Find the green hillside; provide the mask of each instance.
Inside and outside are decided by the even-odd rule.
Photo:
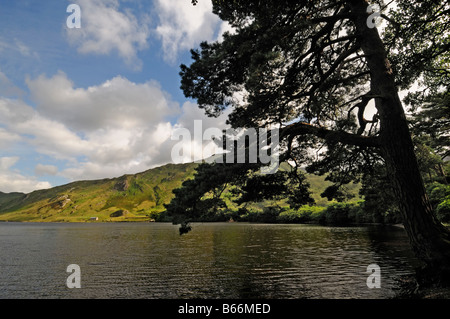
[[[150,221],[153,214],[164,211],[164,204],[169,202],[173,197],[172,190],[181,186],[183,181],[193,177],[197,164],[191,163],[189,164],[169,164],[133,175],[126,175],[117,178],[89,181],[79,181],[45,190],[35,191],[29,194],[17,193],[11,193],[7,194],[0,192],[0,221],[66,222],[83,222],[90,221],[92,217],[102,221]],[[325,199],[320,197],[320,193],[329,185],[322,176],[307,175],[316,204],[320,206],[326,206],[330,203]],[[359,187],[355,186],[350,191],[356,195]],[[227,198],[227,202],[232,204],[231,198]],[[232,209],[234,205],[230,205]]]
[[[0,193],[0,221],[7,221],[68,222],[77,222],[88,221],[92,217],[98,217],[98,221],[145,221],[150,219],[149,214],[164,210],[163,204],[169,202],[173,196],[172,189],[179,187],[184,180],[193,176],[197,164],[170,164],[133,175],[125,175],[118,178],[89,181],[81,181],[45,190],[35,191],[28,194],[14,193],[8,194]]]

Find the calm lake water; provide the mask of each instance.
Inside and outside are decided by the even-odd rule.
[[[230,223],[193,224],[193,231],[180,237],[177,226],[158,223],[94,223],[80,224],[58,223],[0,223],[0,298],[147,298],[151,299],[200,298],[369,298],[393,298],[398,290],[400,276],[413,273],[414,260],[404,230],[397,227],[327,227],[307,225],[285,225]],[[369,275],[366,271],[369,264],[378,264],[381,269],[381,289],[368,289],[366,282]],[[69,274],[66,270],[69,264],[78,264],[81,270],[81,288],[70,289],[65,285]]]

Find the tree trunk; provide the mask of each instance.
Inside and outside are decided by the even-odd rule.
[[[367,24],[368,15],[366,11],[369,4],[363,0],[351,0],[352,12],[356,14],[355,19],[357,30],[361,40],[361,47],[367,57],[367,62],[371,72],[371,89],[373,93],[383,97],[375,99],[375,103],[380,119],[380,132],[379,141],[389,176],[400,205],[400,209],[405,229],[409,237],[412,248],[418,259],[425,264],[427,272],[423,279],[441,283],[450,282],[450,233],[435,217],[427,196],[419,169],[404,110],[400,101],[394,79],[393,73],[388,60],[386,51],[376,28],[369,28]]]

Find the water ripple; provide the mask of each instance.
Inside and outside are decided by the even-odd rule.
[[[194,224],[193,232],[179,237],[176,226],[165,224],[37,224],[7,223],[0,225],[2,257],[0,261],[0,298],[233,298],[388,298],[393,296],[398,284],[396,280],[399,276],[412,273],[414,261],[403,230],[394,228],[374,228],[368,227],[338,228],[304,225],[263,225],[234,223],[212,224]],[[382,271],[382,289],[368,289],[366,267],[373,263],[378,263]],[[65,268],[73,262],[81,267],[81,289],[68,289],[65,284],[68,274]]]

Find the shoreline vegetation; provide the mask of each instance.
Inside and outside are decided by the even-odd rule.
[[[173,190],[181,187],[183,182],[193,177],[199,164],[193,163],[185,164],[169,164],[132,175],[125,175],[117,178],[87,181],[80,181],[48,189],[35,191],[29,194],[17,193],[0,193],[0,222],[82,222],[86,223],[101,222],[173,222],[173,218],[168,215],[165,207],[174,197]],[[343,201],[329,200],[321,195],[331,184],[326,177],[304,173],[315,204],[307,204],[294,209],[284,200],[269,200],[241,205],[234,203],[235,198],[231,190],[225,190],[221,195],[227,207],[203,215],[188,222],[242,222],[265,223],[335,225],[389,224],[387,225],[401,224],[401,218],[389,199],[361,194],[362,185],[358,183],[346,185],[346,197]],[[428,190],[434,207],[442,206],[440,219],[444,224],[450,221],[450,205],[444,206],[442,200],[449,195],[450,186],[432,182]]]
[[[374,225],[404,228],[403,224],[396,218],[389,219],[389,217],[382,221],[374,221],[370,215],[364,213],[358,203],[338,203],[325,207],[313,206],[303,207],[297,210],[271,207],[267,207],[261,211],[250,211],[243,209],[222,213],[202,219],[191,220],[190,223],[243,223],[266,224],[291,224],[345,227]],[[164,211],[160,213],[151,215],[157,219],[146,217],[133,215],[126,217],[122,215],[118,216],[123,218],[102,218],[94,217],[78,218],[71,220],[70,218],[53,220],[44,218],[26,219],[2,219],[0,214],[0,223],[173,223],[172,219]],[[450,228],[450,224],[443,223],[444,226]]]

